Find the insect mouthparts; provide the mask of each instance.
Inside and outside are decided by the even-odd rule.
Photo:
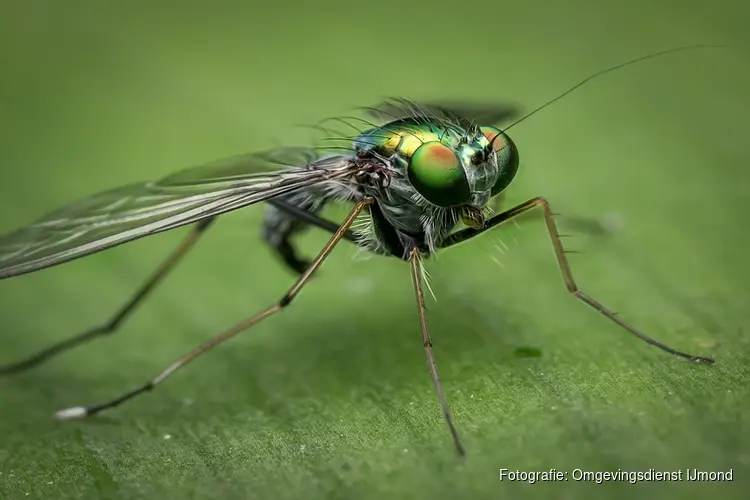
[[[465,225],[473,229],[479,229],[483,228],[485,223],[485,219],[484,214],[482,210],[474,207],[468,206],[464,206],[461,215],[462,221]]]

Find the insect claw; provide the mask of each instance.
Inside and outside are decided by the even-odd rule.
[[[59,420],[65,420],[76,419],[84,417],[88,414],[86,407],[71,407],[59,411],[55,413],[55,418]]]
[[[715,365],[716,363],[715,359],[699,356],[692,356],[689,360],[696,362],[696,363],[705,364]]]

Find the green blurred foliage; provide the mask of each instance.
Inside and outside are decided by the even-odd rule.
[[[188,165],[279,144],[309,144],[309,133],[290,125],[315,122],[393,94],[428,99],[445,97],[519,102],[528,110],[593,72],[634,56],[683,44],[726,43],[730,48],[677,54],[603,77],[513,130],[523,163],[508,202],[545,195],[558,213],[619,218],[619,229],[608,239],[576,235],[565,243],[582,252],[571,259],[580,286],[661,341],[720,360],[713,369],[672,358],[629,336],[565,293],[542,225],[537,221],[511,226],[440,256],[429,268],[437,301],[428,305],[442,381],[469,453],[464,461],[455,455],[427,373],[407,266],[391,258],[353,259],[356,249],[341,246],[291,308],[192,364],[155,392],[98,419],[60,424],[49,417],[60,407],[98,402],[135,386],[214,333],[274,302],[294,279],[256,238],[262,206],[227,215],[117,335],[88,345],[25,374],[0,380],[0,498],[503,498],[681,498],[694,495],[746,498],[741,485],[750,471],[747,215],[750,154],[746,127],[750,88],[746,1],[637,1],[611,5],[591,0],[568,2],[453,2],[304,3],[2,0],[0,4],[0,231],[9,230],[75,198],[124,183],[158,177]],[[0,282],[0,361],[10,361],[108,318],[180,239],[185,229],[149,238],[60,267]],[[500,469],[608,470],[734,470],[734,483],[500,483]],[[323,245],[327,235],[312,231],[301,240],[310,255]]]

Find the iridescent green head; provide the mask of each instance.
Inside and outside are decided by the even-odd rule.
[[[429,202],[440,207],[457,207],[461,206],[477,209],[483,208],[492,196],[499,194],[510,184],[518,169],[519,157],[516,146],[506,134],[494,127],[484,126],[471,140],[463,140],[455,147],[439,141],[425,142],[414,151],[407,167],[407,176],[413,188]]]

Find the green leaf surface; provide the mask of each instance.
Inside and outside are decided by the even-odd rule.
[[[153,392],[98,418],[62,423],[51,418],[58,408],[103,401],[140,385],[194,346],[277,300],[294,279],[258,239],[263,206],[226,215],[118,333],[77,349],[24,374],[0,379],[0,498],[238,498],[246,499],[494,498],[743,498],[750,464],[748,197],[750,154],[747,127],[750,87],[746,2],[636,1],[605,8],[601,1],[426,3],[417,2],[260,4],[233,0],[199,2],[0,1],[0,231],[6,232],[80,196],[229,155],[278,145],[310,145],[311,135],[292,124],[311,123],[396,94],[433,101],[444,97],[519,103],[528,111],[589,74],[639,55],[685,44],[724,43],[731,47],[676,54],[602,77],[510,131],[521,152],[521,170],[508,192],[508,205],[544,195],[557,213],[601,219],[613,228],[607,238],[568,230],[572,269],[581,288],[657,339],[680,349],[717,358],[717,366],[700,366],[669,356],[631,336],[566,293],[542,223],[532,216],[441,255],[428,266],[437,301],[427,300],[440,377],[468,454],[463,460],[455,453],[427,372],[408,267],[393,258],[358,259],[356,249],[342,244],[290,308],[191,364]],[[107,319],[185,235],[182,228],[44,271],[0,282],[0,363],[13,361]],[[573,472],[644,471],[683,471],[683,481],[577,481]],[[563,470],[567,481],[530,483],[498,480],[500,468],[526,471]],[[733,482],[686,482],[685,470],[733,471]],[[313,230],[299,240],[312,256],[328,236]]]

